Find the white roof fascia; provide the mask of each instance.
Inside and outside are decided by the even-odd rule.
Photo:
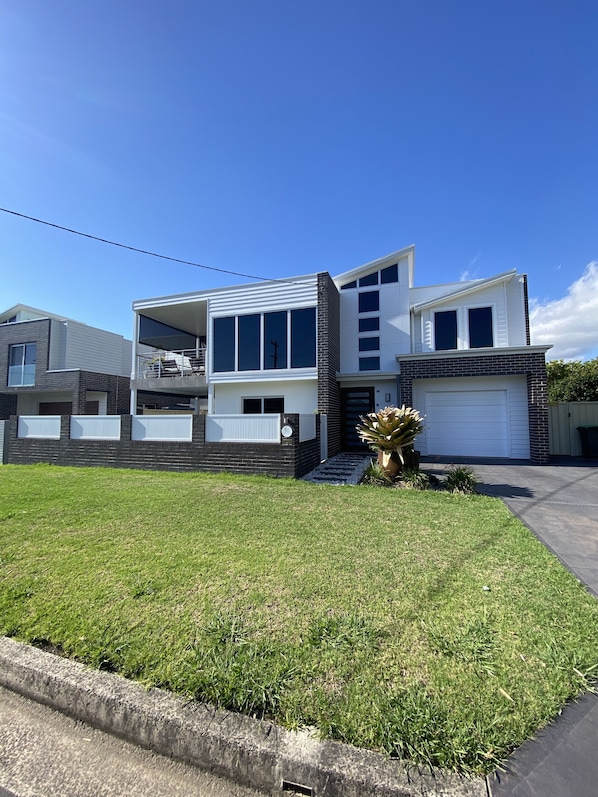
[[[201,291],[135,300],[132,303],[132,310],[170,305],[183,304],[191,302],[206,300],[217,295],[246,290],[253,287],[271,286],[277,284],[288,284],[290,290],[294,284],[314,281],[320,272],[294,277],[257,281],[252,283],[237,284],[232,286],[206,289]]]
[[[510,347],[495,347],[445,350],[405,354],[398,354],[394,357],[398,363],[403,360],[458,359],[465,357],[488,356],[501,356],[517,354],[534,354],[545,353],[554,346],[551,345],[530,345]],[[480,374],[480,376],[485,376],[485,374]]]
[[[427,301],[412,305],[411,312],[419,312],[450,300],[457,299],[468,294],[501,282],[509,282],[518,272],[514,269],[495,276],[471,282],[465,284],[459,283],[462,287]],[[456,284],[452,283],[450,287]]]
[[[354,280],[366,275],[371,272],[392,264],[407,256],[411,255],[410,264],[409,285],[412,286],[413,282],[413,273],[415,245],[411,245],[401,249],[356,268],[333,277],[333,281],[337,288],[346,283]]]

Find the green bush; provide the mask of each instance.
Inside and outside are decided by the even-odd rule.
[[[471,467],[464,465],[453,465],[448,470],[445,482],[446,488],[452,493],[470,494],[475,492],[478,479]]]

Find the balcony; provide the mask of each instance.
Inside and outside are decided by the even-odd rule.
[[[193,393],[199,389],[207,387],[206,372],[206,348],[201,348],[196,350],[157,350],[149,354],[145,353],[137,356],[135,372],[131,384],[132,389],[156,392],[181,393]]]

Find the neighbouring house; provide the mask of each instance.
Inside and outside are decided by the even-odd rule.
[[[0,313],[0,419],[7,419],[11,416],[72,415],[110,415],[128,412],[129,404],[132,342],[117,334],[90,326],[65,317],[20,304]]]
[[[354,429],[360,415],[387,405],[412,405],[425,416],[425,431],[417,440],[422,454],[449,457],[499,457],[546,462],[549,456],[545,354],[548,347],[530,346],[526,276],[511,270],[489,278],[423,287],[415,286],[413,245],[332,278],[327,271],[296,277],[135,301],[134,367],[131,382],[131,415],[154,397],[158,407],[161,395],[177,396],[181,406],[205,416],[205,439],[219,442],[216,418],[235,418],[240,443],[243,439],[243,418],[249,424],[252,416],[280,416],[284,435],[292,435],[294,429],[284,419],[317,415],[321,458],[362,447]]]

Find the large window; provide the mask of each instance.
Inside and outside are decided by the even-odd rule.
[[[470,308],[468,312],[469,316],[469,342],[470,348],[493,347],[492,307],[481,307],[479,308]]]
[[[304,308],[291,311],[291,368],[299,368],[312,367],[316,365],[316,321],[315,308]]]
[[[287,311],[281,312],[273,312],[264,314],[264,369],[268,370],[275,369],[287,369]]]
[[[451,350],[457,348],[457,314],[455,310],[448,311],[436,312],[434,315],[434,324],[435,350]]]
[[[235,371],[235,317],[223,317],[214,319],[213,359],[215,372]]]
[[[36,343],[28,343],[11,345],[9,352],[9,363],[8,386],[31,386],[35,384],[36,348]]]
[[[267,370],[278,370],[290,368],[310,368],[316,366],[316,309],[312,307],[292,310],[214,318],[213,327],[213,367],[215,372]]]
[[[260,323],[261,319],[259,314],[248,315],[239,316],[238,321],[238,370],[242,371],[249,370],[260,370]]]

